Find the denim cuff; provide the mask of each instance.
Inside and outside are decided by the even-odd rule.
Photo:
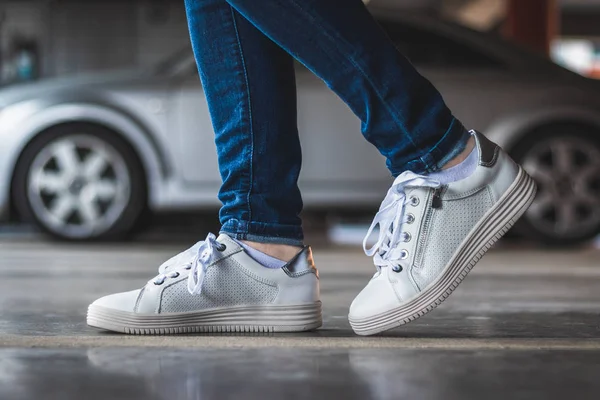
[[[235,219],[230,219],[222,225],[220,233],[226,234],[235,239],[240,240],[247,240],[262,243],[285,244],[285,245],[304,246],[304,238],[302,226],[258,222],[252,221],[246,221]]]
[[[417,159],[410,162],[401,170],[392,172],[393,176],[396,177],[406,170],[419,174],[427,174],[441,170],[444,165],[464,151],[472,134],[454,117],[448,130],[440,140],[426,153],[422,155]]]

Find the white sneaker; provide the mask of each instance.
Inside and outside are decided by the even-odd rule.
[[[130,334],[171,334],[201,332],[292,332],[312,330],[322,326],[322,319],[318,273],[314,265],[311,249],[307,246],[287,265],[279,269],[270,269],[261,265],[244,252],[242,247],[225,234],[216,239],[211,233],[205,241],[199,243],[160,266],[158,276],[139,290],[106,296],[92,303],[88,309],[87,324],[93,327]]]
[[[365,248],[366,255],[373,256],[377,271],[373,278],[352,303],[349,314],[349,322],[358,335],[371,335],[405,324],[431,311],[448,297],[489,248],[502,237],[527,209],[535,197],[536,187],[532,179],[497,146],[479,133],[475,133],[479,157],[479,163],[474,173],[467,178],[444,186],[428,177],[406,172],[398,177],[389,191],[370,229],[369,235],[378,224],[380,229],[378,242],[370,249]]]

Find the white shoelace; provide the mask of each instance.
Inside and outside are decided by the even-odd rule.
[[[403,249],[399,249],[400,243],[406,241],[407,237],[406,233],[402,229],[404,224],[410,222],[406,215],[406,205],[410,199],[407,199],[405,189],[412,187],[425,187],[438,188],[442,185],[438,181],[407,171],[397,177],[382,203],[380,208],[373,221],[363,242],[363,248],[367,256],[374,256],[374,263],[378,269],[387,266],[394,268],[398,267],[399,261],[407,257],[408,253]],[[379,234],[377,242],[370,248],[367,247],[367,240],[374,230],[379,224]]]
[[[182,267],[190,272],[188,276],[188,290],[190,294],[196,295],[201,293],[204,279],[208,267],[214,259],[217,250],[224,251],[224,245],[218,242],[215,235],[210,233],[204,241],[200,241],[190,248],[168,260],[159,267],[159,275],[154,279],[151,282],[157,285],[163,284],[167,278],[175,278],[179,276],[179,272],[175,271],[168,273],[167,270],[172,267],[178,268]]]

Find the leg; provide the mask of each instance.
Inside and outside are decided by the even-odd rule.
[[[407,59],[400,54],[366,9],[361,0],[274,0],[258,2],[254,0],[226,0],[262,31],[304,64],[327,83],[350,107],[361,120],[365,137],[387,158],[387,164],[394,177],[406,170],[422,173],[437,170],[464,150],[470,135],[453,116],[437,90],[413,68]]]
[[[271,0],[258,3],[254,0],[226,0],[236,9],[319,76],[346,102],[362,121],[364,134],[387,158],[388,167],[396,178],[376,217],[371,229],[379,225],[379,240],[366,253],[373,257],[378,272],[354,301],[348,317],[355,332],[365,335],[381,332],[409,322],[432,310],[453,291],[490,246],[503,235],[526,210],[535,195],[535,183],[501,149],[479,134],[470,135],[453,116],[434,87],[402,57],[370,16],[360,0]],[[438,172],[445,167],[452,167],[462,159],[469,161],[455,166],[454,171]],[[460,176],[456,181],[447,175]],[[477,144],[477,152],[469,152]]]
[[[293,247],[302,244],[302,231],[298,215],[302,207],[297,181],[301,160],[299,140],[296,125],[296,107],[293,59],[253,27],[223,0],[186,0],[192,41],[215,129],[220,168],[224,183],[219,195],[223,205],[221,212],[224,233],[217,238],[211,234],[204,240],[159,266],[159,274],[140,290],[106,296],[96,301],[89,307],[87,321],[90,326],[124,333],[147,334],[166,334],[200,332],[290,332],[317,329],[322,323],[319,282],[310,247]],[[234,239],[258,241],[257,245],[266,245],[274,255],[291,261],[270,260],[268,265],[251,256],[253,250]]]
[[[302,208],[302,200],[297,184],[301,163],[301,152],[297,128],[295,76],[292,57],[266,37],[223,0],[185,0],[192,43],[215,131],[220,171],[223,181],[219,196],[223,204],[220,214],[222,231],[239,240],[297,245],[302,245],[303,236],[299,214]]]

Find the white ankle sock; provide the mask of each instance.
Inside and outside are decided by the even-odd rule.
[[[246,244],[240,241],[233,239],[241,246],[242,246],[248,255],[264,267],[272,269],[278,269],[283,267],[288,263],[278,259],[253,248]]]
[[[477,146],[475,146],[467,158],[459,164],[450,168],[429,174],[430,178],[437,180],[443,185],[464,179],[470,176],[476,169],[479,159]]]

